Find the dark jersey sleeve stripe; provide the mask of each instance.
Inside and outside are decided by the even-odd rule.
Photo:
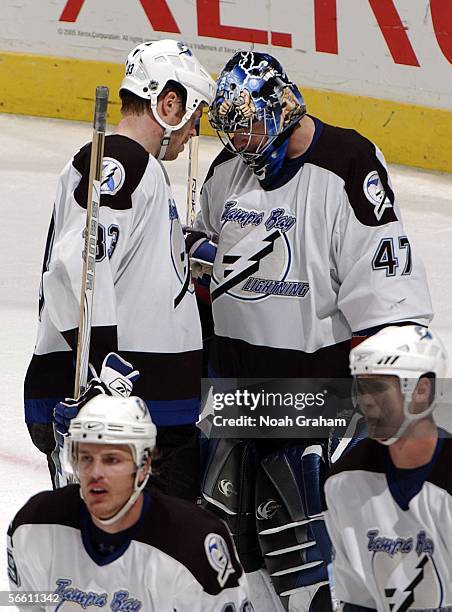
[[[306,160],[306,163],[310,163],[331,171],[342,178],[345,183],[345,189],[356,217],[363,225],[372,226],[384,225],[398,220],[393,207],[394,201],[394,194],[390,186],[387,171],[377,156],[374,144],[354,130],[336,127],[325,124],[316,146]],[[379,195],[383,200],[387,200],[390,205],[384,208],[379,219],[375,213],[375,206],[366,196],[366,181],[372,180],[372,172],[377,172],[384,192]]]
[[[444,440],[443,445],[436,461],[430,473],[427,478],[427,481],[441,488],[449,493],[449,495],[452,495],[452,473],[449,466],[452,465],[452,441],[451,434],[440,429],[440,436],[447,437]]]
[[[327,476],[329,478],[340,473],[348,471],[361,470],[377,473],[385,473],[386,469],[386,455],[387,449],[379,443],[368,438],[362,440],[353,448],[339,459],[332,467]]]
[[[55,524],[79,528],[80,520],[80,506],[81,502],[78,485],[71,485],[52,491],[46,491],[39,493],[31,498],[16,515],[9,529],[8,534],[12,536],[17,528],[26,524]]]
[[[212,595],[216,595],[224,588],[233,588],[238,586],[238,581],[243,571],[237,559],[230,535],[224,523],[208,511],[201,509],[186,501],[167,496],[155,490],[152,494],[149,516],[151,520],[145,522],[133,539],[155,547],[178,561],[187,568],[202,586],[204,591]],[[231,572],[224,585],[220,586],[218,574],[209,563],[205,547],[205,539],[210,534],[216,534],[222,537],[227,545]]]
[[[120,355],[140,371],[140,377],[134,386],[133,392],[147,402],[153,419],[158,426],[185,424],[196,422],[199,413],[200,377],[202,358],[202,350],[171,354],[119,351]],[[51,422],[53,406],[60,400],[73,394],[75,372],[74,355],[70,350],[55,353],[33,356],[27,372],[24,387],[26,423],[43,422]],[[105,357],[106,351],[101,358],[99,352],[99,362]],[[100,374],[100,363],[95,370]],[[175,372],[179,373],[175,385]]]
[[[118,351],[117,330],[117,326],[96,326],[91,328],[90,354],[89,361],[94,367],[98,375],[100,371],[103,360],[108,353]],[[76,356],[78,334],[78,329],[73,329],[62,332],[62,334]]]
[[[124,169],[123,184],[115,194],[102,193],[100,200],[100,206],[105,206],[117,210],[124,210],[132,208],[132,196],[141,180],[149,162],[149,155],[139,143],[124,136],[118,135],[106,136],[104,151],[104,158],[108,157],[118,161],[121,166],[121,174]],[[88,189],[91,142],[83,147],[75,156],[72,163],[74,167],[82,176],[80,181],[74,192],[74,196],[77,202],[82,208],[86,208]]]

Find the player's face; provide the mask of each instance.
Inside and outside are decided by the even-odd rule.
[[[94,518],[107,519],[117,513],[129,499],[134,489],[134,477],[136,469],[130,448],[126,445],[111,445],[78,443],[76,470],[79,479],[83,498],[90,513]]]
[[[398,377],[386,375],[382,376],[372,375],[364,375],[355,377],[354,384],[354,388],[359,406],[366,418],[368,426],[369,437],[378,440],[384,440],[394,436],[402,424],[404,419],[404,414],[403,410],[404,398],[400,388],[400,383]]]
[[[239,129],[233,133],[228,134],[230,138],[233,142],[234,147],[237,152],[255,153],[263,148],[268,140],[266,133],[265,123],[262,119],[261,121],[255,121],[251,123],[249,128]]]
[[[172,132],[170,141],[164,159],[166,161],[171,161],[176,159],[180,153],[182,153],[187,143],[191,137],[196,136],[196,123],[200,120],[202,113],[202,107],[200,106],[193,114],[188,122],[180,129]],[[179,122],[181,119],[183,114],[179,118]]]

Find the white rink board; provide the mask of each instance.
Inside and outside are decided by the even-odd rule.
[[[269,50],[281,60],[292,79],[302,87],[328,90],[452,110],[452,35],[447,14],[448,0],[298,0],[230,0],[47,0],[3,0],[0,21],[0,50],[42,54],[122,63],[130,49],[139,42],[171,36],[183,40],[191,45],[200,59],[212,73],[217,73],[236,49],[250,49],[253,41],[264,41],[270,44],[255,44],[256,50]]]

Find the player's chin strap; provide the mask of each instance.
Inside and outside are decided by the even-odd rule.
[[[102,525],[108,526],[116,522],[122,518],[134,504],[143,490],[147,482],[150,475],[150,471],[149,470],[143,481],[140,485],[138,483],[140,471],[141,470],[137,469],[134,482],[134,491],[128,500],[120,510],[115,514],[111,517],[106,519],[101,519],[96,516],[96,521]],[[84,502],[83,493],[80,487],[80,496]]]
[[[173,131],[165,128],[164,131],[161,141],[160,145],[160,149],[157,158],[159,160],[163,160],[166,154],[166,152],[170,142],[172,132]]]
[[[401,381],[401,387],[404,398],[403,410],[404,412],[404,419],[398,430],[392,437],[382,440],[377,440],[382,444],[389,446],[393,444],[403,436],[411,424],[425,418],[432,413],[437,404],[437,399],[435,397],[429,407],[425,410],[417,414],[411,414],[409,408],[413,395],[419,381],[419,379],[416,380],[407,378],[403,378]]]
[[[151,96],[151,107],[154,118],[164,130],[160,145],[160,149],[157,158],[159,160],[163,160],[167,151],[171,137],[172,132],[181,129],[190,119],[193,113],[193,110],[187,110],[179,123],[173,126],[166,123],[160,116],[157,109],[157,96]]]

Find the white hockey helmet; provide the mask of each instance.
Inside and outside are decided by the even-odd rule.
[[[407,325],[405,326],[389,326],[362,342],[350,352],[350,366],[352,375],[393,375],[399,378],[404,401],[404,410],[405,418],[397,433],[392,437],[384,441],[387,445],[391,444],[403,434],[411,423],[426,417],[431,414],[444,393],[444,380],[447,370],[447,352],[443,344],[434,332],[420,325]],[[435,395],[430,405],[423,412],[416,414],[410,413],[410,406],[413,393],[420,377],[429,374],[433,374],[435,378]]]
[[[156,120],[165,130],[172,131],[179,129],[188,121],[201,103],[210,105],[214,98],[216,86],[214,81],[206,70],[192,53],[188,46],[181,42],[171,39],[164,39],[140,44],[129,53],[126,63],[125,71],[126,73],[119,90],[127,90],[140,97],[151,101],[151,107]],[[165,123],[157,112],[157,99],[159,95],[170,80],[177,82],[185,89],[187,97],[186,102],[186,113],[178,125],[172,126]]]
[[[81,408],[77,416],[72,419],[64,446],[63,462],[65,471],[77,475],[76,465],[77,459],[77,443],[86,443],[110,445],[128,445],[131,449],[136,469],[134,485],[134,491],[128,501],[114,516],[107,519],[97,519],[102,523],[106,525],[113,523],[123,516],[134,503],[143,489],[149,477],[149,471],[141,483],[139,481],[139,471],[145,464],[156,444],[156,428],[150,417],[148,409],[144,401],[137,397],[132,396],[125,398],[100,394],[94,397]]]

